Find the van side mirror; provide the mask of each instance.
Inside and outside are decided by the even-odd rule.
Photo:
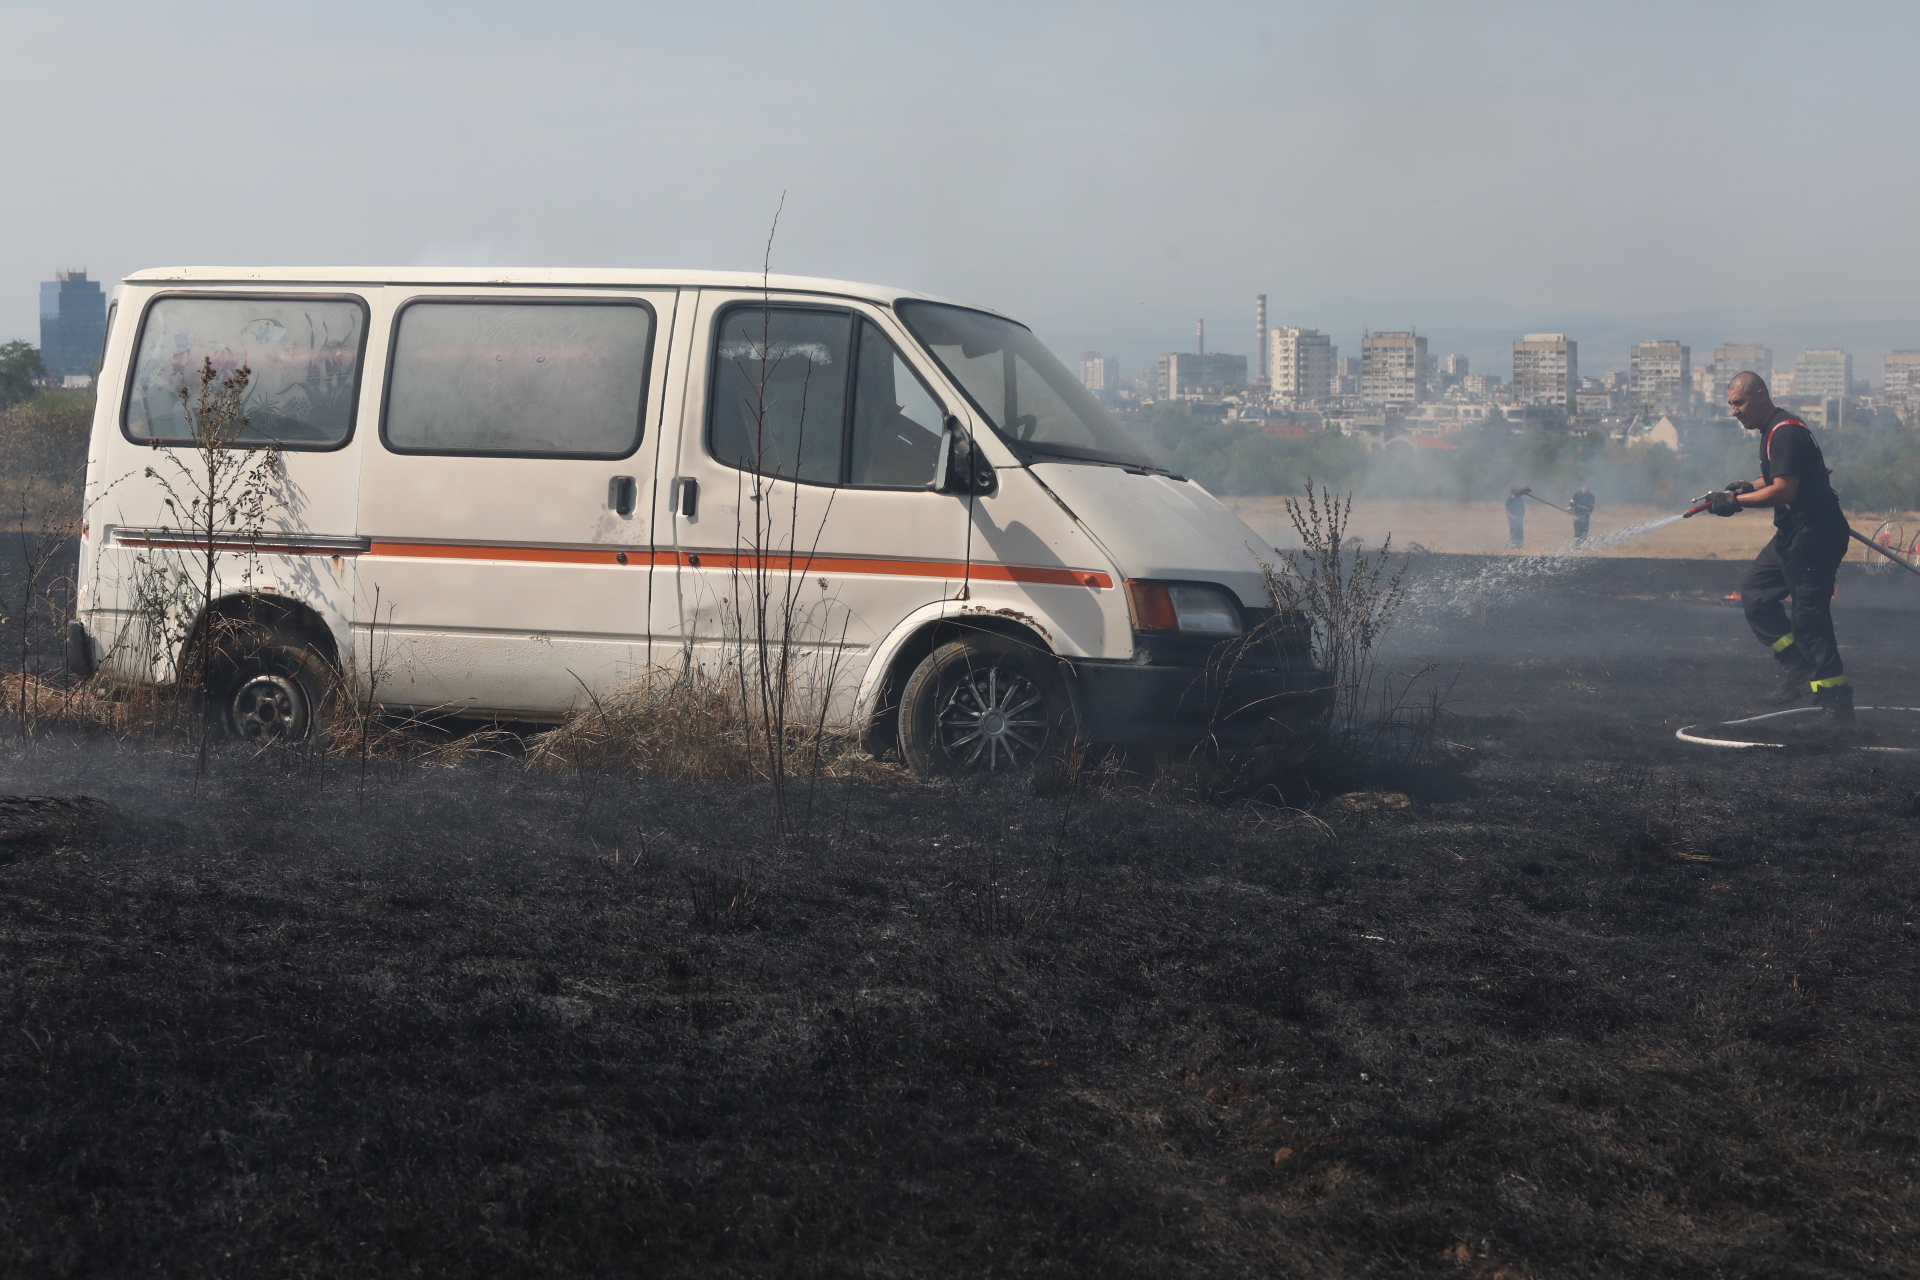
[[[944,420],[934,480],[931,487],[938,493],[990,496],[997,488],[997,477],[993,469],[979,454],[971,437],[956,416],[948,415]]]

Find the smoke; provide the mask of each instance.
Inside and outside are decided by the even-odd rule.
[[[1305,438],[1277,438],[1258,425],[1195,422],[1183,405],[1163,405],[1135,431],[1174,471],[1194,478],[1216,494],[1241,496],[1301,493],[1307,477],[1362,499],[1485,501],[1503,497],[1511,485],[1528,486],[1560,503],[1583,484],[1593,489],[1602,507],[1641,504],[1671,506],[1735,478],[1757,474],[1753,439],[1731,423],[1700,434],[1680,454],[1659,445],[1630,445],[1596,433],[1576,435],[1533,428],[1516,433],[1503,422],[1472,426],[1436,441],[1401,440],[1376,447],[1364,436],[1324,435]],[[1842,455],[1829,447],[1830,463]]]

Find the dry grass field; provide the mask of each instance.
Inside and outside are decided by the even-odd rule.
[[[772,840],[765,786],[530,770],[509,754],[433,766],[221,747],[200,775],[188,741],[99,732],[0,733],[0,1274],[9,1277],[772,1277],[1461,1280],[1897,1280],[1920,1272],[1920,754],[1920,731],[1864,716],[1854,740],[1810,726],[1782,750],[1704,750],[1673,731],[1747,710],[1772,667],[1721,595],[1733,564],[1617,559],[1581,564],[1395,633],[1394,666],[1437,662],[1465,772],[1292,781],[1254,805],[1181,801],[1124,786],[929,785],[898,776],[829,781],[796,843]],[[1909,579],[1848,568],[1836,614],[1851,673],[1876,704],[1920,706]],[[1492,567],[1421,555],[1412,572],[1470,584]]]
[[[1499,502],[1409,501],[1356,501],[1349,531],[1375,547],[1391,532],[1395,546],[1404,549],[1416,543],[1431,551],[1470,554],[1499,554],[1508,551],[1505,513]],[[1771,521],[1758,513],[1723,519],[1700,515],[1597,553],[1611,557],[1747,560],[1771,537]],[[1284,549],[1298,544],[1280,497],[1224,498],[1224,502],[1273,544]],[[1571,549],[1571,518],[1538,503],[1529,503],[1526,555]],[[1595,514],[1590,535],[1597,536],[1674,513],[1668,509],[1650,506],[1600,507]],[[1909,548],[1920,531],[1920,514],[1908,512],[1893,516],[1897,543]],[[1872,536],[1884,518],[1877,513],[1851,512],[1853,527]],[[1856,545],[1848,559],[1861,560],[1872,554]]]

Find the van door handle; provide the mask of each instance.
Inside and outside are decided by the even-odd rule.
[[[615,476],[609,481],[608,506],[623,518],[633,516],[637,501],[637,483],[633,476]]]
[[[679,477],[674,480],[676,505],[678,514],[686,518],[692,518],[697,515],[699,492],[699,481],[690,477]]]

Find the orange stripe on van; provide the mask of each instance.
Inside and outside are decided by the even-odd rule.
[[[582,564],[617,565],[617,554],[626,553],[629,567],[655,564],[750,572],[759,569],[778,572],[878,575],[935,578],[959,578],[1110,589],[1113,580],[1106,572],[1058,567],[974,563],[969,572],[965,563],[900,558],[770,554],[764,556],[730,550],[661,550],[654,552],[633,548],[511,546],[468,543],[422,543],[375,540],[367,553],[374,556]]]
[[[368,555],[396,557],[616,565],[618,554],[626,553],[629,566],[648,564],[652,554],[643,549],[614,547],[601,548],[520,546],[465,543],[421,543],[384,541],[376,539],[371,542]],[[673,563],[669,553],[664,562]]]

